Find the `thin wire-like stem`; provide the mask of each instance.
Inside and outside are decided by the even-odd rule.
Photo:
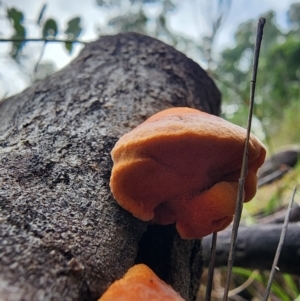
[[[210,301],[211,299],[212,288],[215,264],[216,252],[217,233],[218,232],[214,232],[212,238],[211,248],[210,253],[210,261],[208,271],[208,278],[206,292],[205,297],[205,301]]]
[[[243,157],[241,171],[239,182],[236,207],[235,214],[232,231],[230,248],[228,260],[227,277],[225,286],[224,291],[223,301],[227,301],[232,271],[234,260],[236,240],[242,212],[243,207],[244,195],[244,185],[248,167],[248,160],[249,142],[251,129],[254,101],[255,90],[257,73],[259,57],[261,42],[263,34],[263,30],[266,20],[265,18],[259,18],[258,26],[256,38],[256,42],[254,48],[254,54],[252,76],[251,80],[250,95],[249,111],[248,116],[247,129],[245,143]]]
[[[297,189],[297,187],[295,187],[293,191],[285,217],[284,224],[282,229],[280,238],[276,252],[273,263],[265,293],[263,300],[263,301],[267,301],[269,296],[273,280],[277,267],[278,262],[283,245],[287,230],[291,211]]]

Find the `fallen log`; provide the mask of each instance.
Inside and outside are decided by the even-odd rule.
[[[258,225],[250,227],[240,226],[237,239],[235,258],[234,262],[234,266],[252,269],[269,270],[271,269],[282,229],[282,225],[278,224],[270,224],[266,225]],[[289,224],[284,243],[279,260],[278,265],[279,270],[283,273],[288,273],[300,275],[300,224],[296,223]],[[216,256],[216,267],[227,266],[231,234],[231,230],[228,229],[218,234]],[[209,236],[202,238],[203,254],[205,265],[208,265],[209,259],[211,237]]]

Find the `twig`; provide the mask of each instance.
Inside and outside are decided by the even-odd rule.
[[[42,48],[38,59],[35,65],[34,72],[36,75],[38,67],[44,54],[46,44],[48,43],[46,42],[44,42]]]
[[[224,292],[223,301],[227,301],[231,277],[232,269],[234,261],[235,249],[237,234],[242,212],[243,207],[244,195],[244,188],[245,178],[247,173],[248,163],[248,152],[251,127],[254,102],[255,89],[259,56],[261,42],[263,34],[263,30],[266,20],[265,18],[259,18],[258,26],[256,38],[256,42],[254,48],[254,55],[252,76],[251,81],[249,110],[247,126],[247,132],[245,142],[243,157],[241,172],[239,182],[238,192],[237,197],[237,201],[233,226],[231,240],[229,255],[228,260],[227,277]]]
[[[217,232],[214,232],[212,236],[211,249],[210,256],[210,260],[208,272],[208,278],[206,292],[205,297],[205,301],[210,301],[211,299],[212,286],[213,280],[215,263],[216,253],[216,252]]]
[[[0,42],[50,42],[67,43],[65,42],[73,43],[77,43],[86,44],[91,42],[89,42],[76,39],[65,39],[39,38],[0,38]]]
[[[297,187],[295,187],[287,210],[280,238],[275,256],[270,274],[266,290],[263,301],[267,301],[269,296],[272,284],[276,269],[277,269],[277,265],[279,258],[283,245],[288,226],[290,213],[294,200],[297,189]]]

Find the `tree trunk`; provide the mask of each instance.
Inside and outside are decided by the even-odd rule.
[[[197,292],[202,266],[199,241],[185,241],[180,239],[173,226],[152,226],[135,218],[117,205],[110,192],[109,183],[112,162],[109,153],[118,138],[158,111],[174,106],[185,106],[194,107],[218,115],[220,110],[220,94],[214,83],[197,64],[173,48],[153,38],[131,33],[103,37],[99,40],[86,46],[78,58],[61,71],[35,84],[23,92],[0,103],[0,260],[0,295],[3,300],[97,300],[112,282],[121,276],[137,262],[145,262],[162,278],[170,284],[188,300],[194,300]]]

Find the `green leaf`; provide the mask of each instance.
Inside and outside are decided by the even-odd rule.
[[[82,29],[80,24],[81,20],[81,18],[80,17],[76,17],[68,21],[67,28],[65,31],[66,35],[67,33],[67,38],[71,40],[71,39],[75,39],[78,38],[81,33]],[[66,50],[71,54],[73,50],[73,44],[75,43],[70,42],[66,42],[65,45]]]
[[[70,53],[68,54],[71,54],[73,50],[73,43],[69,42],[65,42],[65,46],[66,50]]]
[[[42,8],[40,12],[39,16],[37,20],[37,25],[41,25],[41,21],[44,15],[45,11],[47,7],[47,4],[45,3]]]
[[[16,60],[20,52],[25,45],[26,42],[24,41],[14,41],[12,44],[11,56]],[[12,39],[17,38],[25,39],[26,35],[26,31],[24,27],[25,26],[20,25],[17,27],[15,27],[15,32],[12,36]]]
[[[68,37],[68,39],[74,39],[78,38],[81,33],[82,29],[80,25],[81,19],[80,17],[76,17],[68,21],[67,28],[65,31]]]
[[[15,27],[15,37],[22,38],[26,39],[25,38],[26,34],[26,30],[24,26],[23,25],[19,25]]]
[[[294,296],[294,297],[299,295],[300,293],[299,289],[298,289],[296,284],[294,280],[293,281],[293,277],[289,274],[284,274],[283,277],[286,283],[288,288],[293,292]]]
[[[26,35],[26,31],[25,27],[21,24],[24,18],[23,13],[18,10],[14,8],[9,8],[11,9],[7,9],[7,14],[8,18],[12,21],[14,30],[14,35],[13,33],[12,38],[16,38],[25,39]],[[20,42],[15,41],[13,42],[12,43],[12,49],[10,54],[15,60],[18,56],[25,44],[25,40]]]
[[[58,27],[56,21],[53,19],[48,19],[45,23],[43,29],[43,37],[46,38],[51,37],[55,37],[57,35],[58,31]]]
[[[12,20],[16,26],[17,23],[18,24],[19,24],[23,21],[24,17],[22,12],[14,8],[9,8],[11,9],[7,9],[7,14],[8,18]]]

